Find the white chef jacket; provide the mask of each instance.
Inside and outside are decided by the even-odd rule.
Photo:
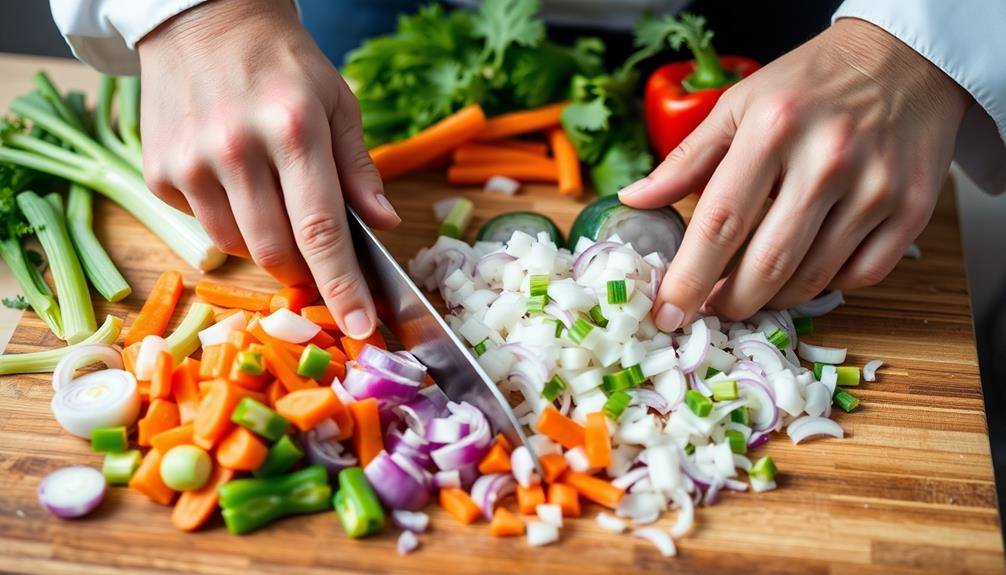
[[[969,92],[976,102],[966,114],[958,135],[956,160],[985,191],[996,193],[1006,190],[1006,67],[999,61],[1006,53],[1006,0],[845,0],[832,19],[852,17],[866,20],[884,29],[917,51]],[[140,65],[134,46],[138,41],[164,21],[207,0],[50,0],[55,22],[78,58],[104,72],[114,74],[136,74]],[[635,16],[640,8],[660,5],[681,5],[681,0],[546,0],[545,7],[552,17],[569,21],[583,21],[576,14],[595,13],[603,8],[609,15],[620,4]]]

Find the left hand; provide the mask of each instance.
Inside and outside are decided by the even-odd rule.
[[[705,121],[647,177],[619,193],[623,203],[639,208],[654,208],[672,203],[695,191],[703,190],[679,251],[669,267],[654,307],[656,324],[669,332],[688,322],[701,308],[731,319],[747,318],[764,306],[783,309],[809,299],[826,289],[850,289],[878,283],[891,271],[928,222],[952,157],[956,133],[971,97],[941,70],[887,32],[865,21],[844,18],[823,33],[728,89]],[[722,277],[733,256],[750,239],[735,268]]]

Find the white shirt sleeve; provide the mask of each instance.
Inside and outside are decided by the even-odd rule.
[[[1006,0],[845,0],[833,17],[833,21],[840,18],[854,17],[870,22],[882,28],[921,54],[971,94],[977,104],[966,113],[958,134],[956,160],[977,184],[991,194],[1006,191],[1006,68],[1001,61],[1006,52]]]

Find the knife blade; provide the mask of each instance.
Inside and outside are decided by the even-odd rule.
[[[433,379],[450,400],[457,402],[466,401],[480,409],[490,422],[494,433],[502,433],[515,445],[527,445],[526,437],[505,396],[484,371],[429,301],[376,236],[352,209],[347,208],[349,225],[357,258],[375,301],[379,317],[400,339],[404,348],[413,354],[426,366]],[[537,455],[531,450],[537,467]]]

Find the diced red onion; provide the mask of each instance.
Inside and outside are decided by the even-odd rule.
[[[881,360],[871,360],[864,365],[863,370],[863,379],[868,382],[872,382],[876,381],[876,371],[885,363]]]
[[[534,461],[528,448],[522,445],[515,448],[511,454],[511,465],[513,476],[522,487],[527,488],[538,482],[539,478],[536,472]]]
[[[669,413],[671,408],[668,402],[662,395],[651,389],[645,388],[634,388],[626,391],[632,398],[629,405],[638,405],[653,409],[663,416],[665,416]]]
[[[330,387],[343,405],[345,406],[356,402],[356,399],[347,391],[338,377],[334,377]]]
[[[462,489],[470,489],[473,484],[481,475],[478,469],[478,464],[471,464],[458,469]]]
[[[71,466],[59,469],[47,475],[40,484],[38,490],[38,501],[45,510],[59,518],[77,518],[88,514],[100,505],[106,493],[106,482],[102,473],[90,467],[82,466]]]
[[[621,247],[621,244],[610,241],[601,241],[593,244],[578,255],[574,261],[572,270],[574,279],[578,279],[584,272],[595,257],[600,254]]]
[[[793,421],[787,428],[787,433],[795,445],[808,438],[822,435],[840,438],[844,436],[844,431],[839,424],[830,419],[824,417],[804,416]]]
[[[749,398],[754,399],[758,404],[758,408],[754,410],[751,426],[754,431],[765,431],[774,429],[780,419],[779,410],[775,403],[775,395],[769,386],[753,379],[738,379],[737,386],[746,390]]]
[[[402,404],[396,406],[392,409],[399,415],[412,430],[419,434],[425,434],[426,423],[434,418],[443,416],[447,414],[447,399],[440,389],[434,386],[430,386],[421,390],[417,396]]]
[[[460,471],[456,469],[453,470],[439,471],[434,474],[433,479],[433,484],[436,489],[446,488],[460,488],[462,484]]]
[[[380,401],[398,404],[415,398],[419,390],[419,382],[350,361],[346,366],[346,374],[343,384],[347,391],[358,400],[369,398],[374,398]]]
[[[789,310],[792,317],[796,318],[803,317],[818,317],[826,314],[832,311],[844,302],[843,293],[839,290],[834,290],[802,304],[795,306]]]
[[[357,465],[357,458],[337,441],[320,438],[315,428],[303,435],[305,455],[309,462],[325,466],[330,476],[334,478],[342,469]]]
[[[259,320],[262,328],[268,335],[286,342],[298,344],[304,343],[310,340],[321,331],[321,327],[300,315],[286,308],[280,308]]]
[[[323,441],[328,440],[338,435],[340,431],[338,424],[333,419],[329,418],[323,420],[310,431],[314,432],[318,439]]]
[[[503,473],[496,473],[480,476],[473,484],[471,490],[471,498],[482,509],[483,515],[487,520],[491,520],[494,514],[495,506],[503,497],[514,492],[515,484],[513,477],[509,474]]]
[[[764,445],[767,443],[770,437],[770,431],[764,431],[762,432],[757,432],[752,434],[748,441],[747,445],[749,449],[755,449]]]
[[[414,511],[420,510],[430,502],[430,493],[423,481],[402,468],[399,464],[404,458],[396,460],[383,450],[365,467],[364,472],[375,492],[384,505],[390,509],[402,509]]]
[[[448,404],[448,408],[457,415],[465,419],[469,425],[469,434],[459,441],[439,448],[431,452],[431,457],[441,470],[457,469],[467,466],[477,465],[488,450],[492,437],[489,425],[481,411],[466,402],[458,404]]]
[[[688,373],[695,371],[704,361],[711,342],[709,329],[703,320],[697,320],[692,326],[692,332],[685,346],[680,350],[679,357],[679,364],[680,368],[683,372]]]
[[[398,509],[392,511],[391,514],[393,524],[402,529],[416,533],[425,532],[429,526],[430,518],[428,514],[420,511],[411,511]]]
[[[433,462],[428,452],[433,448],[430,444],[417,435],[410,429],[403,434],[400,429],[394,426],[390,426],[385,438],[385,449],[391,454],[399,453],[410,459],[418,465],[424,467],[430,467]],[[420,441],[418,445],[411,438],[418,437]]]
[[[422,384],[426,377],[426,368],[410,356],[399,355],[366,343],[356,360],[356,364],[399,376]]]
[[[818,346],[800,342],[798,345],[798,355],[803,359],[809,362],[818,362],[826,364],[837,365],[844,363],[847,355],[847,349]]]
[[[419,540],[413,532],[405,529],[400,535],[397,541],[396,547],[398,554],[405,555],[410,553],[418,548],[420,544]]]
[[[440,444],[446,444],[458,441],[468,433],[468,424],[461,421],[455,418],[447,417],[449,418],[435,418],[429,421],[425,429],[424,438],[431,443]]]

